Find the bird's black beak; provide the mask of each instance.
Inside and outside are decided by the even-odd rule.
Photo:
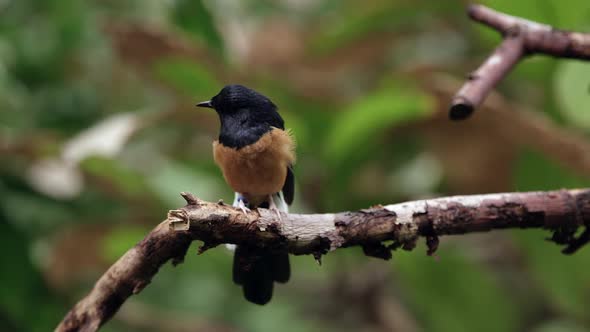
[[[212,101],[203,101],[205,102],[201,102],[195,105],[198,107],[214,108],[211,102]]]

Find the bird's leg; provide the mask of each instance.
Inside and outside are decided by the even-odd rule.
[[[245,214],[246,214],[251,211],[246,205],[248,203],[245,197],[240,194],[238,194],[236,199],[237,201],[237,207]]]
[[[272,195],[269,195],[269,209],[277,214],[278,220],[280,221],[282,220],[281,213],[280,209],[276,205]]]

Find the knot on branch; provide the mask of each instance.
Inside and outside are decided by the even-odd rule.
[[[169,225],[170,230],[175,231],[188,231],[190,228],[190,218],[188,214],[185,210],[181,209],[171,210],[168,213],[167,218]]]
[[[590,214],[586,213],[586,212],[590,206],[590,193],[586,192],[577,195],[572,205],[572,209],[574,209],[574,225],[565,225],[556,229],[549,240],[561,245],[567,245],[562,251],[562,253],[569,255],[574,253],[590,241]],[[582,226],[584,229],[578,237],[576,234]]]
[[[367,256],[378,258],[385,260],[391,260],[392,256],[393,245],[386,246],[380,242],[376,242],[372,243],[369,243],[362,245],[363,253]]]
[[[548,238],[548,240],[554,242],[559,245],[563,245],[567,246],[562,250],[563,255],[564,254],[570,255],[574,253],[590,241],[590,228],[586,225],[583,232],[577,237],[576,234],[580,228],[579,226],[561,227],[555,229],[553,233],[551,238]]]
[[[514,38],[521,37],[524,33],[525,27],[518,24],[515,24],[511,26],[503,33],[504,38]]]
[[[192,194],[188,192],[181,192],[180,195],[184,198],[187,203],[187,205],[198,205],[199,203],[199,199],[195,196]]]
[[[554,229],[553,234],[548,240],[557,243],[557,244],[566,246],[561,252],[567,255],[573,254],[590,241],[590,213],[586,212],[590,209],[590,192],[585,191],[577,194],[570,205],[572,212],[571,222],[568,224],[564,224]],[[566,192],[564,194],[571,198],[571,194]],[[579,229],[584,226],[584,229],[580,234]],[[576,236],[577,232],[581,235]]]

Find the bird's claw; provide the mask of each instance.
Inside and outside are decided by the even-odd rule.
[[[239,199],[238,201],[238,205],[237,207],[246,215],[251,211],[245,204],[243,200]]]
[[[279,221],[282,221],[281,211],[280,210],[275,203],[273,198],[271,195],[269,198],[269,210],[275,212]]]

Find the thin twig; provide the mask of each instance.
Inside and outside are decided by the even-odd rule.
[[[524,56],[534,54],[544,54],[562,58],[569,58],[585,60],[590,60],[590,34],[560,30],[547,25],[512,16],[495,11],[482,5],[470,5],[467,13],[473,20],[489,26],[501,33],[504,39],[500,45],[476,71],[470,75],[468,80],[453,99],[449,115],[452,120],[459,120],[467,118],[483,101],[489,93],[510,71]]]
[[[287,251],[293,254],[310,254],[320,256],[334,249],[358,245],[363,247],[365,254],[385,259],[391,258],[391,251],[400,247],[407,250],[413,249],[419,237],[428,238],[429,252],[435,251],[439,236],[487,231],[508,228],[545,228],[554,232],[552,240],[566,246],[565,252],[570,253],[589,240],[586,236],[574,237],[580,226],[590,225],[590,187],[588,189],[522,193],[514,193],[462,196],[416,201],[377,207],[360,211],[329,214],[283,214],[279,221],[275,213],[262,208],[244,215],[240,210],[223,204],[204,202],[187,193],[182,194],[188,204],[182,208],[170,211],[166,220],[159,225],[139,243],[116,262],[97,282],[91,292],[70,310],[55,331],[94,331],[111,318],[128,297],[141,291],[164,263],[170,260],[175,264],[181,262],[192,240],[204,241],[202,252],[221,243],[247,244],[278,251]]]
[[[470,136],[475,131],[480,132],[491,140],[496,141],[500,138],[506,139],[517,149],[524,147],[532,149],[555,161],[563,167],[570,169],[580,176],[590,174],[590,142],[582,132],[573,128],[566,128],[557,124],[543,114],[524,105],[513,102],[496,92],[491,92],[482,108],[483,112],[477,119],[473,119],[469,128],[460,128],[464,131],[470,129]],[[459,89],[461,82],[448,75],[438,74],[428,76],[425,86],[427,90],[438,97],[442,113],[443,105],[447,105],[455,92]],[[441,127],[445,130],[441,134],[448,138],[456,134],[457,130],[456,123],[450,122],[442,114],[435,119],[437,128]],[[425,129],[427,133],[434,133],[432,123],[427,123]],[[458,141],[452,141],[446,144],[455,145]],[[464,137],[466,133],[460,133],[460,137]]]
[[[480,105],[489,93],[510,71],[520,60],[524,52],[522,40],[522,35],[517,34],[504,40],[479,68],[468,76],[468,83],[464,84],[452,101],[451,111],[450,115],[453,120],[465,118],[471,114],[476,106]]]

